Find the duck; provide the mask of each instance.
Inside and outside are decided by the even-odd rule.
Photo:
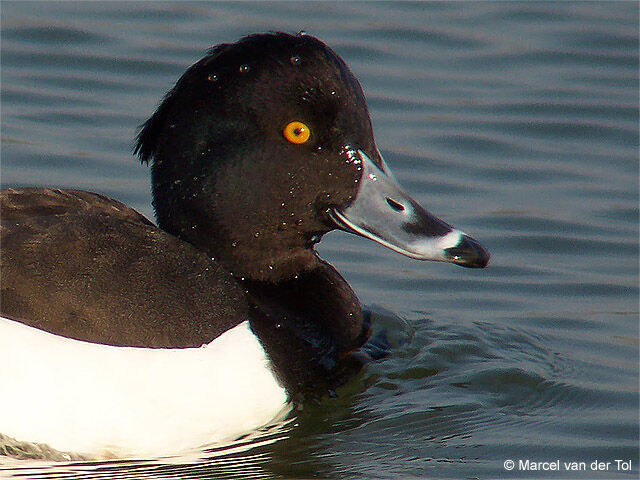
[[[490,254],[479,242],[425,210],[399,185],[377,147],[362,87],[343,59],[321,40],[304,33],[267,32],[250,35],[212,48],[182,75],[138,132],[133,152],[150,167],[155,223],[125,204],[96,192],[41,187],[8,188],[1,191],[0,350],[0,433],[20,441],[46,444],[57,450],[81,454],[91,458],[160,457],[236,438],[286,415],[296,404],[329,394],[366,363],[372,321],[354,291],[333,266],[319,257],[314,247],[326,233],[336,229],[362,236],[413,259],[447,262],[471,269],[488,265]]]

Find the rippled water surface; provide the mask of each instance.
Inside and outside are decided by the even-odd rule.
[[[392,355],[368,367],[332,398],[307,406],[277,428],[190,458],[92,463],[0,459],[0,476],[39,478],[502,478],[638,478],[638,2],[398,3],[46,3],[2,1],[2,186],[48,185],[87,189],[110,195],[152,217],[148,172],[130,153],[134,133],[178,76],[213,44],[232,41],[245,34],[264,30],[306,31],[326,41],[348,62],[366,91],[379,147],[399,180],[426,208],[481,240],[493,254],[490,269],[472,271],[449,265],[411,261],[366,240],[340,233],[329,234],[320,245],[320,254],[338,268],[374,313],[377,329],[391,331]],[[586,462],[586,472],[525,472],[518,469],[518,460]],[[592,461],[612,462],[605,472],[590,471]],[[615,460],[631,461],[631,470],[617,469]],[[515,471],[504,470],[507,459],[516,462]]]

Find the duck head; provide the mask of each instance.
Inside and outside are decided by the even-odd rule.
[[[426,211],[399,186],[376,147],[365,98],[359,83],[341,58],[316,37],[273,33],[247,36],[236,43],[219,45],[186,71],[139,132],[135,151],[143,162],[152,162],[153,203],[159,227],[203,250],[239,278],[276,282],[313,268],[319,261],[313,247],[326,233],[337,228],[366,237],[415,259],[451,262],[466,267],[485,267],[490,255],[477,241]]]

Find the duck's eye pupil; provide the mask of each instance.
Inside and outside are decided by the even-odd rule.
[[[302,144],[308,141],[311,133],[309,127],[303,123],[298,121],[294,121],[286,125],[283,131],[284,137],[290,142],[296,144]]]

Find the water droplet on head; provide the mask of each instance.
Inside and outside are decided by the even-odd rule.
[[[368,176],[369,179],[375,182],[376,180],[377,182],[377,177],[374,173],[370,173]]]
[[[218,76],[216,74],[212,73],[210,73],[207,78],[208,81],[213,82],[217,82],[218,78]]]
[[[254,233],[254,237],[257,238],[260,236],[260,232],[258,231]]]
[[[294,55],[290,57],[290,61],[292,65],[296,66],[300,65],[301,61],[301,57],[298,55]]]
[[[240,74],[241,73],[246,73],[250,71],[250,67],[248,64],[244,64],[239,67]]]
[[[231,245],[233,248],[237,247],[238,243],[237,241],[233,241],[231,244]]]
[[[285,207],[285,202],[281,202],[281,207]]]
[[[300,225],[304,222],[303,221],[302,219],[297,219],[295,223],[297,224],[295,225]]]

